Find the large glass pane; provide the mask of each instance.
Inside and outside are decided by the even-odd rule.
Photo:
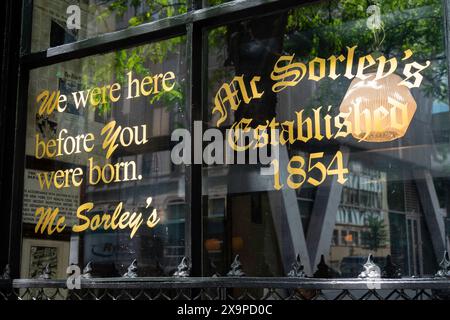
[[[171,275],[185,253],[186,242],[185,221],[187,213],[185,202],[185,169],[183,165],[173,166],[170,160],[170,132],[176,128],[188,127],[185,121],[185,108],[186,72],[184,60],[186,47],[184,36],[128,49],[69,61],[32,70],[30,74],[27,118],[26,167],[24,175],[22,278],[39,277],[47,267],[51,278],[66,278],[66,266],[72,263],[82,266],[92,261],[93,276],[121,276],[135,258],[139,266],[138,274],[142,276]]]
[[[262,16],[208,30],[208,63],[204,110],[207,129],[239,129],[250,136],[247,140],[235,135],[224,144],[242,142],[247,157],[246,163],[208,163],[203,170],[203,194],[206,201],[219,198],[223,207],[219,225],[212,221],[211,211],[203,214],[205,243],[218,238],[213,251],[204,249],[205,266],[213,264],[226,274],[235,255],[239,254],[245,270],[251,276],[283,275],[289,270],[296,254],[300,253],[308,274],[313,275],[322,254],[335,276],[354,277],[360,273],[368,255],[373,254],[376,263],[383,265],[389,254],[405,275],[430,274],[436,267],[447,242],[443,227],[436,231],[436,225],[444,226],[443,219],[448,215],[449,177],[448,164],[449,134],[448,79],[443,6],[440,0],[416,1],[387,1],[372,5],[355,1],[321,1],[278,14]],[[270,159],[272,176],[267,174],[267,162],[250,163],[251,150],[259,150],[268,145],[278,146],[279,155]]]

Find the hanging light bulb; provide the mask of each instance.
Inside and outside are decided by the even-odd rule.
[[[366,79],[362,80],[358,78],[353,79],[340,106],[340,112],[345,113],[350,113],[351,115],[348,119],[352,125],[352,133],[353,137],[361,141],[376,142],[383,142],[395,140],[403,136],[406,132],[416,110],[417,105],[411,93],[408,88],[399,84],[402,80],[397,74],[391,74],[380,79],[376,79],[376,73],[368,73]]]

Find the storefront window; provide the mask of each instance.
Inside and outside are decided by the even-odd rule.
[[[184,60],[186,46],[185,37],[181,36],[124,50],[69,61],[31,70],[28,97],[23,205],[23,244],[21,278],[39,277],[47,264],[53,278],[64,278],[68,264],[85,265],[91,261],[96,276],[119,276],[124,274],[133,260],[137,258],[141,276],[157,276],[171,274],[185,253],[186,242],[190,235],[185,232],[187,215],[186,202],[185,166],[181,165],[173,166],[170,159],[170,132],[178,128],[188,128],[185,115],[186,70]]]
[[[65,1],[35,0],[30,7],[31,34],[23,37],[31,49],[20,62],[20,78],[26,84],[26,123],[24,132],[25,150],[23,184],[14,176],[23,203],[10,211],[22,211],[20,277],[39,278],[44,270],[52,278],[66,278],[66,266],[92,264],[94,277],[124,276],[135,258],[139,265],[139,276],[172,276],[183,259],[196,276],[227,275],[238,254],[246,276],[286,276],[298,254],[308,277],[357,277],[369,255],[381,266],[391,259],[405,276],[434,275],[443,252],[450,246],[450,119],[445,11],[442,0],[387,0],[368,5],[355,1],[282,2],[276,13],[271,11],[278,2],[252,4],[222,0],[194,1]],[[155,30],[143,30],[138,39],[127,28],[183,14],[190,10],[190,14],[152,24]],[[314,274],[321,259],[330,267],[328,275]],[[81,44],[39,53],[52,47],[93,38]],[[240,13],[231,18],[234,9]]]

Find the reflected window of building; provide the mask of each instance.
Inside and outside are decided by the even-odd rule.
[[[164,18],[179,15],[187,12],[187,0],[181,0],[174,1],[148,0],[131,1],[113,0],[100,1],[96,0],[84,0],[80,1],[64,0],[33,0],[32,5],[32,30],[31,53],[49,48],[90,38],[106,33],[137,26],[141,24],[158,20]]]

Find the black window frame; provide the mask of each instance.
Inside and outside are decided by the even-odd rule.
[[[170,38],[181,35],[186,35],[188,88],[186,99],[187,120],[193,132],[193,121],[205,121],[204,109],[206,98],[205,70],[207,55],[207,33],[208,29],[251,18],[280,12],[306,4],[322,2],[319,0],[236,0],[210,7],[201,8],[202,0],[188,0],[188,12],[183,14],[143,24],[138,26],[51,48],[41,51],[30,53],[33,0],[7,0],[2,2],[0,9],[3,17],[0,31],[4,36],[1,45],[2,54],[1,58],[2,76],[0,103],[0,201],[2,208],[0,215],[0,266],[10,264],[11,278],[20,278],[22,231],[23,174],[25,167],[26,113],[27,108],[29,73],[33,69],[71,60],[114,51]],[[186,252],[192,264],[191,276],[203,276],[203,227],[202,214],[205,205],[202,196],[202,164],[193,164],[186,167],[186,201],[188,213],[186,217]],[[450,69],[450,1],[442,0],[444,6],[447,61]]]

